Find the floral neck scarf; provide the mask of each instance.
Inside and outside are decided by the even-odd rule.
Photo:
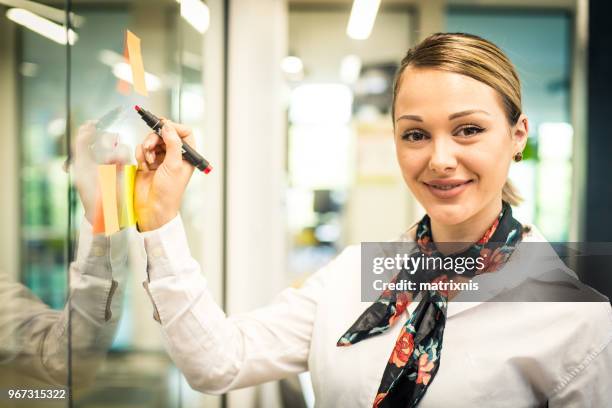
[[[439,368],[447,310],[448,292],[443,290],[409,291],[404,292],[385,290],[378,299],[364,312],[338,341],[337,346],[349,346],[386,331],[393,325],[417,295],[421,294],[421,301],[402,327],[383,374],[373,407],[415,407],[423,397],[428,387],[432,382]],[[480,264],[480,269],[466,270],[461,276],[472,277],[479,274],[496,271],[507,261],[522,237],[522,225],[512,217],[512,211],[509,203],[503,202],[500,214],[481,239],[463,252],[445,256],[436,249],[431,232],[430,219],[426,214],[418,224],[416,234],[418,250],[409,256],[447,257],[481,257],[485,261]],[[446,282],[459,274],[454,272],[422,270],[410,273],[404,269],[393,278],[392,282],[403,279],[416,281],[419,288],[419,282]]]

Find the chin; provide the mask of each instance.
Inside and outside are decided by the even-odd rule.
[[[435,220],[437,223],[445,225],[456,225],[461,223],[470,218],[471,213],[469,210],[467,205],[460,202],[454,203],[442,203],[430,202],[424,207],[430,218]]]

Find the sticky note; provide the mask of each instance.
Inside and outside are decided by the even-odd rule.
[[[104,233],[105,229],[104,222],[103,207],[102,198],[102,194],[100,186],[98,181],[98,186],[97,190],[93,222],[93,233],[96,234]]]
[[[117,91],[120,93],[124,95],[129,95],[130,91],[130,83],[122,79],[119,79],[117,83]],[[129,57],[127,43],[127,31],[124,35],[123,50],[123,58],[124,62],[129,64]]]
[[[98,174],[101,192],[104,218],[104,224],[105,234],[108,236],[119,230],[119,225],[117,213],[117,196],[116,167],[113,163],[106,165],[98,165]]]
[[[126,37],[129,61],[131,67],[134,89],[135,91],[144,96],[148,96],[145,81],[145,74],[141,51],[141,40],[135,35],[131,31],[127,30]]]
[[[122,182],[123,190],[123,196],[120,213],[121,215],[120,224],[121,228],[132,226],[136,224],[136,218],[134,208],[134,202],[133,198],[134,196],[135,178],[137,166],[135,165],[125,165],[123,168],[123,178]]]

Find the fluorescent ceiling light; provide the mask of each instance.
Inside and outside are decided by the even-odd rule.
[[[287,74],[293,75],[301,73],[303,69],[303,64],[301,59],[295,56],[286,56],[281,62],[281,70]]]
[[[106,49],[102,49],[98,54],[98,60],[105,65],[112,67],[117,64],[125,62],[125,57],[122,55],[114,51]]]
[[[0,0],[0,3],[10,7],[25,9],[33,13],[62,25],[65,23],[66,14],[64,10],[62,9],[52,7],[29,0]],[[83,24],[85,19],[81,16],[79,16],[71,12],[69,14],[71,21],[73,27],[79,27]]]
[[[102,49],[98,54],[98,60],[102,63],[112,68],[112,72],[115,77],[133,84],[133,80],[132,76],[131,67],[125,60],[124,56],[114,51],[106,49]],[[145,72],[145,85],[149,91],[156,91],[161,89],[162,83],[161,79],[157,76],[148,72]]]
[[[7,18],[59,44],[66,45],[67,41],[71,46],[77,41],[78,35],[71,29],[67,31],[65,27],[39,16],[27,10],[18,8],[12,8],[6,11]]]
[[[351,39],[364,40],[370,36],[375,20],[380,3],[380,0],[354,0],[346,32]]]
[[[362,65],[361,60],[358,56],[354,55],[347,55],[342,59],[340,69],[340,77],[343,82],[349,84],[356,82],[359,77]]]
[[[208,6],[200,0],[177,0],[180,4],[180,14],[192,27],[202,34],[206,32],[210,23],[210,14]]]
[[[113,75],[120,79],[133,84],[132,72],[131,67],[128,63],[124,62],[115,64],[112,68]],[[160,89],[162,84],[160,78],[150,73],[145,72],[145,84],[148,91],[156,91]]]

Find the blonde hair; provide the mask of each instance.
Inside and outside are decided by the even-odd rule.
[[[395,105],[402,73],[408,66],[434,68],[464,75],[477,80],[495,89],[500,95],[509,125],[513,126],[517,123],[522,111],[520,80],[514,66],[507,56],[494,44],[478,36],[464,33],[437,33],[428,37],[409,50],[403,59],[395,76],[392,105],[392,119],[395,124]],[[516,189],[508,179],[502,188],[502,199],[513,206],[520,205],[522,198]]]

